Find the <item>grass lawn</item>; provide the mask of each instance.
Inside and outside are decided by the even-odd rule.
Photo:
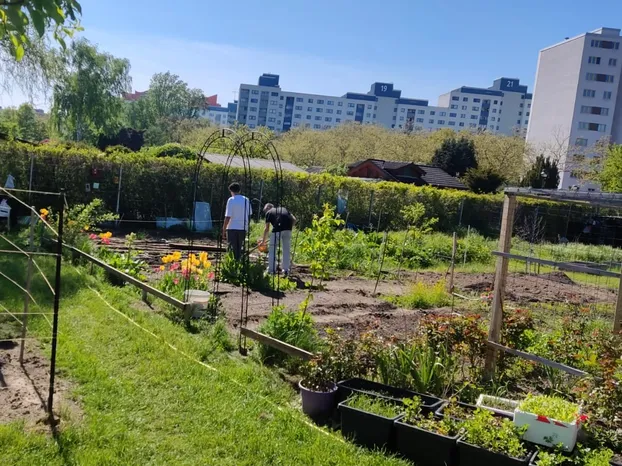
[[[326,433],[310,425],[295,404],[298,399],[293,390],[273,373],[251,360],[228,354],[218,347],[219,340],[204,333],[192,334],[163,316],[147,309],[130,289],[116,289],[65,264],[65,296],[62,302],[58,356],[58,366],[62,377],[73,381],[75,388],[74,396],[82,407],[83,415],[66,418],[57,441],[48,434],[27,432],[22,423],[0,425],[0,464],[5,465],[136,465],[140,464],[235,465],[395,465],[406,464],[382,454],[364,451],[344,441],[338,433]],[[17,304],[17,296],[4,280],[0,280],[0,301],[9,306]],[[9,268],[15,260],[2,257],[0,261],[0,271],[21,275],[20,267]],[[160,338],[154,337],[113,310],[90,287],[96,289],[107,302]],[[39,320],[33,324],[35,333],[50,335],[47,322]],[[46,291],[38,283],[34,284],[38,296]],[[194,358],[208,364],[212,369],[198,363]],[[175,346],[179,351],[172,349],[164,340]]]

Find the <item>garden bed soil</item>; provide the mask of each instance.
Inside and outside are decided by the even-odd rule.
[[[46,430],[49,426],[46,408],[49,388],[49,377],[50,361],[42,355],[40,349],[32,344],[26,344],[23,367],[19,362],[19,346],[0,348],[0,424],[23,420],[28,429]],[[56,419],[61,419],[60,410],[64,416],[69,414],[73,418],[81,416],[79,407],[69,396],[71,384],[57,375],[55,379],[55,387],[54,410]]]

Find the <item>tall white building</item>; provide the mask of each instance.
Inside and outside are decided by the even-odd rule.
[[[503,134],[524,134],[528,125],[532,96],[527,91],[527,86],[521,85],[518,79],[498,78],[490,88],[461,87],[439,97],[438,106],[430,106],[427,100],[404,98],[392,83],[373,82],[369,93],[348,92],[341,97],[284,91],[279,87],[279,75],[264,74],[258,78],[258,85],[240,84],[237,121],[250,127],[266,126],[274,131],[283,132],[298,127],[317,129],[329,129],[344,122],[351,121],[367,124],[378,124],[388,128],[408,130],[434,130],[442,128],[451,128],[457,130],[483,130]]]
[[[577,154],[591,156],[588,148],[603,138],[608,138],[613,142],[622,143],[622,99],[617,99],[620,94],[622,57],[620,29],[602,28],[563,41],[540,51],[536,76],[533,107],[527,134],[527,141],[546,155],[561,156],[560,165],[562,169],[560,189],[566,189],[581,184],[572,169],[574,158]],[[583,190],[596,190],[598,186],[586,184],[579,187]]]

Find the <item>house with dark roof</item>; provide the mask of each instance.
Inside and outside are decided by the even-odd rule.
[[[388,161],[376,159],[369,159],[349,164],[347,176],[356,177],[371,180],[380,180],[398,182],[413,184],[417,186],[431,186],[439,188],[455,189],[464,190],[468,189],[463,183],[440,168],[424,164],[416,164],[412,162],[406,162]]]

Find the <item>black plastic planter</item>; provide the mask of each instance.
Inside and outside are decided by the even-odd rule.
[[[388,418],[347,406],[347,401],[339,403],[339,410],[341,414],[341,431],[344,436],[351,439],[357,444],[371,449],[376,448],[385,448],[388,450],[394,450],[394,422],[402,417],[403,413],[392,418]]]
[[[302,409],[304,413],[317,422],[326,422],[332,415],[336,405],[337,386],[334,383],[332,388],[326,392],[321,392],[310,390],[303,385],[303,380],[299,384],[302,403]]]
[[[500,453],[496,453],[486,449],[464,442],[462,438],[457,441],[459,462],[460,466],[481,466],[485,465],[504,466],[514,466],[529,465],[535,453],[534,451],[529,452],[524,458],[514,458]]]
[[[421,398],[423,408],[437,408],[442,403],[442,399],[429,395],[421,394],[410,390],[398,388],[376,382],[371,381],[360,378],[352,378],[338,383],[339,390],[338,397],[339,401],[347,400],[353,392],[365,393],[375,396],[391,399],[400,402],[405,398],[412,398],[416,396]]]
[[[469,411],[474,411],[478,409],[478,407],[474,405],[466,404],[468,403],[457,402],[457,405]],[[449,403],[447,402],[442,402],[440,406],[437,409],[435,413],[438,416],[444,416],[444,410]],[[500,413],[496,413],[492,412],[493,416],[499,418],[504,418],[508,419],[513,420],[512,417]],[[457,419],[460,420],[466,420],[464,419]]]
[[[410,460],[418,466],[453,466],[457,464],[457,443],[458,435],[450,437],[431,432],[409,424],[397,420],[395,423],[395,443],[397,452],[405,458]]]

